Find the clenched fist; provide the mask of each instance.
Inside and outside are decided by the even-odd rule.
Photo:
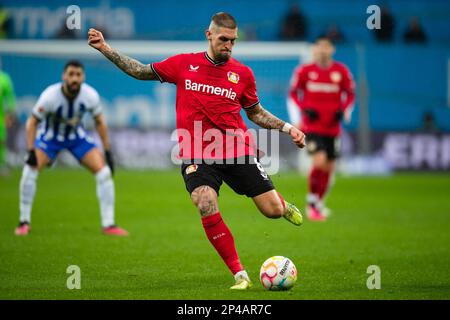
[[[92,47],[100,51],[101,51],[102,47],[106,45],[106,43],[102,33],[96,29],[90,28],[88,32],[88,44]]]
[[[301,131],[295,127],[292,127],[289,132],[290,135],[293,141],[299,148],[303,148],[305,145],[305,134]]]

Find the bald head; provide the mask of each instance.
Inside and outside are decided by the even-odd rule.
[[[227,13],[223,12],[219,12],[219,13],[214,14],[211,19],[211,22],[209,28],[210,32],[217,31],[218,28],[222,28],[235,29],[237,28],[237,24],[235,19],[234,18],[234,17]]]

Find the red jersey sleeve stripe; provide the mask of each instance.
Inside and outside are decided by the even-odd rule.
[[[153,63],[150,65],[152,70],[156,75],[161,83],[165,82],[155,69],[153,65]]]
[[[248,109],[252,108],[256,106],[260,103],[258,100],[257,102],[251,105],[247,106],[243,106],[244,109]]]

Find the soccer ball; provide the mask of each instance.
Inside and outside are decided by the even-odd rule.
[[[261,267],[260,272],[260,281],[264,288],[268,290],[288,290],[292,288],[295,283],[297,279],[297,271],[295,266],[292,261],[288,258],[281,256],[273,256],[266,260]]]

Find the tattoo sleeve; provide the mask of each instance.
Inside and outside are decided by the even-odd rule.
[[[266,110],[259,104],[257,106],[247,110],[245,110],[249,119],[256,124],[266,129],[276,129],[280,130],[284,127],[285,122],[281,120]]]
[[[146,65],[117,51],[117,50],[113,48],[108,45],[106,45],[101,51],[103,55],[111,61],[124,72],[133,77],[140,80],[157,80],[158,78],[156,74],[152,70],[150,64]]]

